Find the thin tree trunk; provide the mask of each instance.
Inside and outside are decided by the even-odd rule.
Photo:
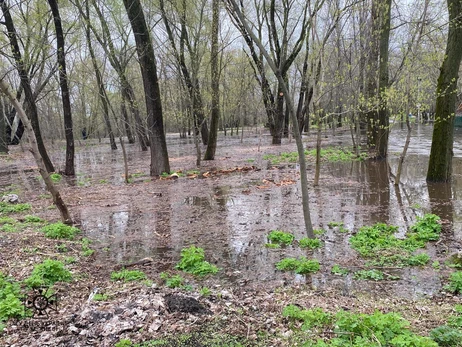
[[[4,105],[2,96],[1,98],[0,96],[0,153],[5,154],[9,153],[8,152],[7,125]]]
[[[124,5],[134,33],[138,57],[142,75],[145,95],[146,108],[148,116],[148,128],[150,143],[151,160],[150,171],[150,176],[159,176],[164,172],[170,172],[169,162],[165,135],[164,131],[161,98],[157,73],[156,61],[150,35],[150,31],[147,26],[140,0],[124,0]]]
[[[449,27],[446,51],[438,80],[437,87],[436,112],[433,133],[431,150],[427,175],[427,181],[436,182],[450,182],[452,175],[453,141],[454,135],[454,125],[457,95],[457,84],[462,56],[462,15],[462,0],[447,0],[449,15]]]
[[[217,145],[218,129],[220,114],[219,76],[219,61],[218,57],[219,51],[218,46],[219,24],[219,14],[220,10],[219,5],[219,0],[213,0],[212,5],[212,32],[211,55],[211,91],[212,95],[211,106],[211,117],[210,128],[208,132],[208,137],[207,148],[204,156],[204,160],[214,160]]]
[[[64,174],[68,176],[75,176],[74,157],[74,147],[73,124],[69,89],[66,68],[64,34],[57,0],[48,0],[53,16],[56,33],[57,43],[57,54],[59,77],[59,82],[61,90],[61,94],[63,109],[64,126],[66,142],[66,157]]]
[[[126,107],[126,101],[125,99],[122,95],[121,110],[122,118],[124,125],[125,131],[128,139],[128,143],[130,144],[134,144],[135,142],[130,126],[130,122]]]
[[[53,198],[55,204],[60,212],[63,223],[72,224],[72,219],[66,205],[62,199],[59,192],[54,185],[51,179],[50,175],[40,154],[31,122],[26,115],[24,110],[21,105],[9,89],[4,80],[0,80],[0,89],[9,99],[15,108],[25,127],[27,136],[31,147],[30,149],[38,166],[40,174]]]
[[[3,13],[5,25],[7,29],[8,33],[7,33],[18,73],[25,96],[26,113],[30,118],[33,130],[36,138],[38,149],[42,158],[47,171],[50,173],[56,171],[48,155],[41,134],[37,107],[31,85],[30,77],[27,71],[26,63],[21,54],[16,31],[12,17],[9,11],[9,7],[4,0],[0,0],[0,5]]]

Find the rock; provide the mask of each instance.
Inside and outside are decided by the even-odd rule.
[[[0,201],[8,203],[15,204],[19,203],[19,199],[18,195],[14,194],[9,194],[2,196],[2,200]]]

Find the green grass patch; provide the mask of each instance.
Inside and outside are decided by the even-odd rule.
[[[110,278],[111,276],[111,280],[116,281],[120,280],[125,282],[138,281],[145,280],[146,276],[144,272],[137,270],[131,270],[123,269],[123,270],[116,272],[112,272]]]
[[[302,248],[316,249],[321,247],[321,242],[319,239],[303,238],[299,240],[299,246]]]
[[[24,218],[24,222],[29,223],[42,223],[46,221],[37,216],[31,215],[26,215]]]
[[[372,280],[377,281],[384,280],[384,273],[381,271],[376,269],[372,269],[370,270],[361,270],[354,273],[354,278],[360,280]]]
[[[348,274],[349,272],[349,270],[345,268],[343,268],[336,264],[332,267],[331,272],[332,274],[344,276]]]
[[[320,264],[316,259],[310,260],[304,257],[297,258],[285,258],[280,261],[276,264],[276,269],[283,271],[293,271],[297,274],[308,274],[317,272],[320,268]]]
[[[107,294],[100,293],[96,293],[92,298],[93,301],[108,301],[111,297]]]
[[[268,235],[268,237],[269,243],[273,244],[277,244],[281,246],[286,246],[292,244],[295,238],[293,234],[291,233],[278,230],[272,230]]]
[[[4,202],[0,202],[0,213],[8,214],[13,213],[18,213],[30,210],[31,209],[31,205],[27,203],[19,204],[11,204]]]
[[[53,223],[43,227],[41,230],[45,235],[47,237],[53,239],[64,239],[73,240],[78,233],[80,233],[80,230],[78,228],[64,224],[61,222],[56,222],[58,223]]]
[[[304,342],[303,346],[322,347],[380,347],[384,346],[395,347],[438,347],[438,344],[428,337],[419,336],[410,330],[410,323],[397,313],[382,313],[377,311],[372,314],[364,314],[347,311],[340,311],[334,314],[326,313],[322,309],[318,308],[306,310],[294,305],[289,305],[283,311],[283,315],[291,322],[301,322],[302,324],[297,324],[298,329],[305,331],[310,331],[312,339]],[[326,331],[332,332],[323,340],[315,337]]]
[[[185,279],[179,275],[170,275],[169,273],[163,272],[160,274],[160,278],[164,281],[165,281],[165,285],[170,288],[183,288],[184,286]]]
[[[358,160],[363,160],[367,158],[367,154],[363,153],[358,158],[355,153],[343,148],[334,147],[322,148],[320,154],[322,161],[335,162]],[[283,163],[294,163],[298,161],[298,152],[283,152],[278,155],[272,154],[265,154],[263,157],[264,160],[269,160],[273,165],[277,165]],[[316,149],[311,150],[305,150],[305,155],[308,160],[314,160],[316,157]]]
[[[42,263],[35,265],[33,270],[30,276],[24,281],[26,285],[30,287],[35,288],[43,286],[49,287],[58,282],[70,282],[72,279],[72,275],[69,270],[67,270],[62,262],[60,261],[49,259],[45,259]]]
[[[462,271],[456,271],[451,274],[449,278],[449,284],[444,287],[444,289],[450,292],[455,294],[459,294],[462,293]]]
[[[10,217],[0,217],[0,224],[12,224],[12,225],[16,223],[17,221],[14,219]]]
[[[216,274],[219,270],[216,266],[211,264],[205,260],[205,254],[203,249],[199,247],[192,246],[182,249],[181,254],[181,258],[176,267],[178,269],[194,275],[201,276],[205,276],[209,274]]]

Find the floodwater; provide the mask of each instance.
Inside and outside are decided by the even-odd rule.
[[[78,148],[76,162],[78,175],[73,179],[60,183],[63,190],[80,202],[70,206],[74,218],[80,222],[85,236],[95,241],[96,263],[110,265],[135,261],[149,256],[154,259],[155,272],[173,269],[182,248],[194,244],[205,249],[207,259],[221,268],[220,281],[239,285],[264,286],[279,285],[283,283],[307,283],[318,289],[340,289],[346,296],[359,291],[386,292],[393,295],[408,297],[437,294],[442,287],[441,279],[430,266],[422,268],[388,269],[387,273],[400,277],[400,280],[375,282],[353,280],[352,275],[342,277],[331,275],[330,270],[335,263],[354,271],[363,268],[364,264],[349,246],[348,237],[362,226],[382,222],[398,226],[400,235],[420,216],[426,213],[434,213],[440,216],[449,233],[436,245],[429,246],[427,252],[435,260],[442,262],[450,255],[460,250],[462,243],[462,131],[456,131],[454,149],[454,178],[451,184],[427,184],[425,178],[431,142],[431,126],[423,125],[414,130],[399,188],[393,185],[392,174],[396,172],[398,157],[404,144],[405,131],[397,127],[391,133],[388,162],[366,162],[326,163],[322,166],[320,187],[310,187],[311,218],[315,228],[323,228],[328,231],[322,237],[324,247],[314,251],[302,250],[294,246],[278,249],[266,249],[267,235],[271,230],[278,229],[293,232],[298,240],[304,236],[304,225],[301,206],[301,194],[298,184],[277,185],[298,177],[296,166],[269,167],[262,155],[269,151],[275,153],[295,150],[295,143],[285,144],[281,149],[264,145],[261,152],[256,151],[258,142],[269,143],[269,138],[258,139],[255,135],[245,136],[242,145],[239,138],[223,138],[216,153],[223,160],[214,164],[220,169],[246,165],[254,165],[261,169],[247,172],[237,172],[206,178],[151,181],[147,174],[149,167],[149,153],[142,153],[135,147],[128,146],[131,172],[135,174],[134,182],[128,186],[123,183],[123,162],[119,152],[111,152],[107,146],[83,146]],[[274,264],[284,257],[303,256],[318,258],[322,271],[307,278],[277,271]],[[171,165],[174,169],[194,168],[194,142],[169,136],[168,142]],[[31,172],[12,165],[0,170],[0,189],[19,181],[28,193],[43,188],[43,184]],[[327,141],[350,145],[350,133],[338,134],[334,137],[328,132]],[[342,222],[349,233],[342,233],[328,227],[328,222]],[[53,158],[57,162],[62,162],[62,154],[57,153]],[[309,177],[313,177],[313,168],[309,167]],[[213,164],[203,171],[213,169]]]

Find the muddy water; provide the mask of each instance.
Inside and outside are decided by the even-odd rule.
[[[151,181],[146,174],[149,163],[148,153],[140,153],[136,147],[129,147],[130,169],[138,175],[129,187],[123,184],[123,164],[120,154],[111,152],[107,147],[93,146],[80,147],[77,154],[77,177],[62,184],[76,190],[83,202],[72,209],[87,237],[93,239],[98,250],[96,262],[103,265],[128,262],[147,257],[155,258],[155,272],[171,269],[178,260],[181,248],[193,244],[203,247],[209,260],[222,268],[220,280],[243,285],[275,285],[283,283],[306,282],[320,289],[336,288],[347,294],[363,291],[379,291],[407,297],[436,294],[443,285],[433,270],[428,268],[390,269],[385,272],[400,277],[397,281],[374,282],[353,280],[352,276],[338,277],[330,274],[331,265],[338,264],[353,270],[361,269],[364,264],[348,244],[349,235],[362,226],[382,222],[399,226],[401,236],[417,216],[430,212],[440,215],[446,225],[454,227],[441,244],[429,247],[428,254],[435,260],[444,261],[445,257],[461,248],[462,162],[462,133],[456,132],[454,172],[454,182],[448,185],[429,185],[424,181],[431,141],[431,126],[419,126],[414,132],[402,176],[402,186],[395,188],[390,175],[396,172],[398,154],[403,146],[405,131],[398,128],[391,132],[389,162],[356,162],[323,164],[320,187],[310,189],[311,214],[314,226],[328,230],[322,238],[324,245],[319,251],[305,251],[293,246],[282,249],[269,249],[264,246],[268,232],[275,229],[292,231],[298,240],[304,236],[300,189],[297,184],[277,186],[279,182],[297,178],[297,168],[288,166],[267,169],[267,165],[256,148],[259,138],[247,137],[242,145],[237,138],[226,138],[220,143],[218,154],[224,161],[215,164],[220,168],[246,165],[248,158],[264,170],[232,174],[203,179],[187,179]],[[287,256],[295,257],[302,255],[318,258],[322,267],[320,272],[308,278],[275,271],[274,263]],[[194,164],[194,145],[192,141],[169,138],[169,149],[172,167],[176,169],[192,168]],[[0,186],[15,182],[19,171],[26,189],[36,189],[40,182],[17,168],[12,167],[0,172]],[[349,233],[342,233],[327,226],[328,222],[342,222]],[[261,152],[294,150],[295,144],[288,144],[279,149],[267,146]],[[349,144],[350,134],[337,134],[332,142]],[[265,185],[262,178],[274,183]]]

